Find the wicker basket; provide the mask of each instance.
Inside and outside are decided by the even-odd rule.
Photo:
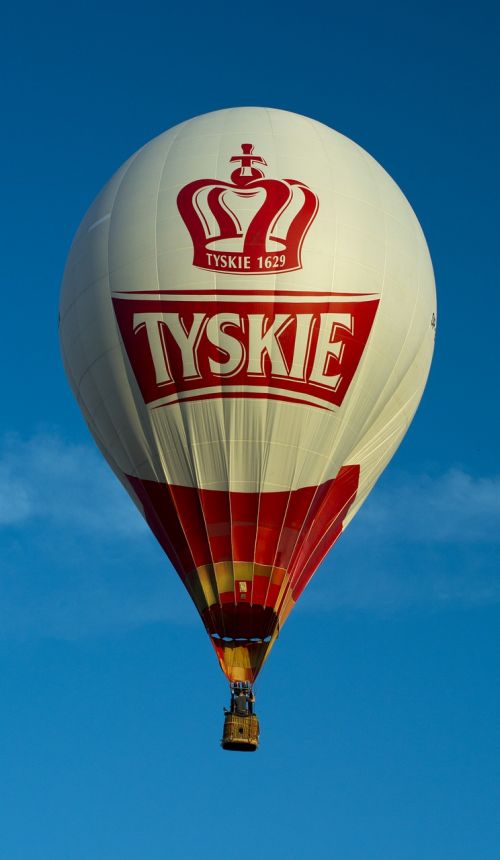
[[[237,751],[255,751],[259,743],[259,723],[256,715],[239,715],[235,713],[226,713],[224,725],[223,737],[221,741],[222,749]]]

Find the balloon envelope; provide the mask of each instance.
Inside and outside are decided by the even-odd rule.
[[[360,146],[316,121],[280,110],[241,108],[219,111],[190,120],[157,137],[128,160],[103,189],[82,222],[69,255],[61,294],[60,333],[65,367],[77,400],[98,446],[148,522],[193,599],[228,679],[254,681],[281,627],[320,562],[365,499],[406,432],[423,391],[433,351],[435,315],[434,278],[425,239],[409,203],[385,171]]]

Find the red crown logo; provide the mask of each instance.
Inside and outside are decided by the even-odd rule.
[[[263,157],[253,154],[253,145],[244,142],[241,146],[242,154],[231,157],[231,162],[240,162],[240,166],[231,173],[231,182],[207,179],[196,180],[186,185],[179,193],[177,199],[178,209],[191,236],[194,250],[193,265],[200,268],[231,274],[270,274],[301,269],[301,248],[307,232],[318,210],[318,196],[302,182],[290,179],[279,180],[264,178],[264,174],[255,164],[267,166]]]

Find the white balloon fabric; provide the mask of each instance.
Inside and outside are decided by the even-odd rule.
[[[82,222],[69,255],[61,294],[60,335],[66,372],[85,419],[101,451],[146,518],[195,601],[228,679],[253,681],[292,606],[324,556],[365,499],[407,431],[425,386],[433,350],[436,307],[433,273],[427,245],[415,215],[399,188],[377,162],[351,140],[312,119],[275,109],[237,107],[194,118],[157,137],[128,160],[101,192]]]

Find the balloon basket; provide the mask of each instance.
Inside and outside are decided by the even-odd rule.
[[[223,736],[221,743],[223,749],[235,751],[256,751],[259,743],[259,722],[256,715],[248,715],[242,716],[228,712],[225,717]]]
[[[253,712],[255,697],[251,685],[247,682],[231,682],[230,686],[231,692],[231,699],[230,710],[224,709],[225,713],[224,729],[221,743],[222,749],[236,751],[254,751],[258,748],[259,740],[259,722],[257,717]]]

